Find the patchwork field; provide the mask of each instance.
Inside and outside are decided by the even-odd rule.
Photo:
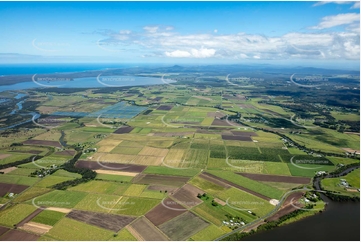
[[[208,226],[208,223],[203,220],[192,213],[191,212],[187,212],[183,214],[159,226],[159,229],[167,235],[171,240],[175,240],[177,241],[181,240],[185,240],[190,237],[194,234]]]
[[[170,85],[156,85],[113,88],[76,89],[54,88],[27,90],[20,91],[27,94],[24,111],[37,110],[44,119],[53,119],[54,123],[37,119],[40,124],[58,126],[47,130],[28,122],[13,129],[0,130],[2,146],[0,150],[0,204],[7,204],[0,212],[0,240],[63,240],[162,241],[166,240],[185,241],[202,241],[217,240],[223,235],[266,215],[275,208],[276,201],[291,190],[304,186],[310,187],[317,171],[334,171],[340,166],[359,162],[359,137],[357,110],[348,111],[339,107],[327,105],[327,96],[317,99],[321,102],[309,107],[302,98],[309,100],[310,94],[305,95],[304,90],[281,80],[290,78],[286,75],[266,74],[272,85],[265,81],[266,91],[258,86],[257,81],[240,77],[242,72],[229,79],[224,76],[213,76],[213,70],[206,74],[201,69],[184,73],[183,68],[174,65],[174,70],[164,75],[177,82]],[[325,189],[349,196],[359,196],[359,169],[343,177],[327,178],[321,182]],[[294,210],[290,205],[290,198],[302,199],[304,193],[292,193],[283,203],[280,210],[268,219],[274,221]],[[162,78],[163,71],[136,74]],[[347,191],[339,182],[345,178],[351,187]],[[289,91],[279,94],[278,87],[283,85]],[[5,91],[6,98],[11,98],[16,94]],[[6,125],[11,121],[7,115],[2,120]],[[14,118],[14,122],[20,120],[24,112]],[[246,229],[256,229],[256,224]],[[230,86],[230,81],[239,84]],[[340,103],[350,102],[345,98]],[[343,89],[349,93],[354,89]],[[40,159],[30,161],[35,156]]]

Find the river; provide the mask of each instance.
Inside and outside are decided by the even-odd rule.
[[[295,241],[306,240],[318,241],[322,240],[331,241],[346,241],[344,240],[356,241],[360,240],[360,202],[333,202],[327,199],[327,207],[324,212],[284,226],[278,227],[274,229],[245,237],[244,240],[253,241]]]

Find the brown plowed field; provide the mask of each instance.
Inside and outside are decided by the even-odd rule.
[[[225,140],[233,140],[244,141],[248,141],[252,142],[254,141],[250,138],[252,137],[246,136],[242,136],[226,135],[222,135],[222,139]]]
[[[133,183],[142,184],[161,185],[167,185],[177,187],[183,186],[189,179],[189,177],[172,176],[162,175],[144,174],[140,174],[140,175],[134,178]]]
[[[130,133],[134,128],[129,126],[125,126],[127,127],[122,127],[113,132],[113,133],[118,134]]]
[[[144,240],[149,241],[167,241],[168,239],[152,224],[145,218],[141,218],[136,221],[129,226],[132,229],[141,236]]]
[[[65,151],[60,151],[53,154],[57,155],[72,156],[74,156],[76,152],[77,151],[71,150],[63,150]]]
[[[1,242],[2,241],[37,241],[40,236],[28,233],[24,231],[18,230],[12,230],[0,237]]]
[[[0,183],[0,197],[2,197],[8,193],[13,192],[11,193],[18,194],[20,193],[29,187],[24,185],[10,184],[4,183]]]
[[[256,196],[263,199],[267,201],[271,200],[272,199],[268,197],[258,193],[252,190],[246,188],[242,186],[238,185],[226,180],[219,177],[213,175],[209,173],[205,172],[206,175],[212,177],[221,181],[227,184],[244,191]]]
[[[69,218],[70,218],[93,225],[116,232],[118,231],[130,223],[135,219],[134,217],[124,216],[109,214],[100,213],[85,211],[74,210],[65,216]]]
[[[57,141],[40,140],[28,140],[24,142],[23,143],[23,144],[30,145],[34,145],[51,146],[61,148],[62,148],[61,144]]]
[[[300,177],[288,176],[272,175],[260,174],[240,173],[235,173],[241,175],[250,179],[258,181],[273,182],[293,183],[298,184],[306,184],[310,183],[311,179],[310,178]]]
[[[233,135],[240,136],[259,136],[254,132],[249,132],[235,131],[231,131]]]
[[[174,106],[166,105],[162,105],[158,107],[157,110],[161,110],[168,111],[172,109],[173,107]]]
[[[0,236],[7,232],[7,231],[10,229],[2,226],[1,226],[0,227]]]
[[[19,227],[23,226],[24,224],[29,222],[30,221],[41,212],[44,210],[40,208],[39,208],[37,209],[32,213],[25,218],[20,222],[16,225]]]
[[[146,214],[145,217],[150,220],[153,224],[157,226],[164,223],[164,222],[168,221],[177,216],[187,211],[187,209],[186,209],[178,203],[169,198],[168,198],[162,201],[162,203],[158,205]]]
[[[187,207],[193,207],[203,202],[202,201],[202,200],[197,197],[198,194],[202,194],[206,193],[202,190],[189,184],[187,184],[180,189],[173,195],[172,196],[176,199],[183,205]]]
[[[172,193],[174,192],[179,188],[175,187],[160,185],[151,185],[149,186],[148,186],[147,190],[165,191],[165,189],[168,193]]]
[[[75,166],[81,168],[87,168],[92,170],[96,170],[100,169],[105,170],[112,170],[117,171],[132,172],[139,173],[143,171],[146,167],[146,166],[139,165],[125,164],[118,164],[114,163],[100,162],[105,166],[102,166],[96,162],[95,161],[79,160],[78,160]]]

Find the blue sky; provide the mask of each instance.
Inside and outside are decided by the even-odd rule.
[[[0,2],[1,29],[2,37],[0,41],[0,63],[68,62],[157,63],[241,63],[267,63],[301,65],[358,67],[360,57],[359,28],[359,2],[330,2],[326,4],[321,2]]]

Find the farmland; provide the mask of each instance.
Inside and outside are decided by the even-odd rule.
[[[267,74],[275,84],[261,83],[235,78],[234,82],[248,87],[231,86],[220,73],[184,72],[176,70],[176,74],[168,74],[178,83],[170,85],[156,85],[115,88],[70,89],[62,88],[23,90],[27,95],[28,111],[39,112],[38,124],[52,124],[45,119],[54,119],[57,127],[41,127],[31,122],[12,129],[0,130],[2,144],[0,148],[0,204],[6,204],[0,212],[0,231],[11,231],[11,238],[27,238],[38,239],[39,235],[34,235],[19,229],[14,232],[14,225],[19,223],[39,207],[44,207],[43,211],[31,218],[27,225],[44,226],[39,240],[214,240],[232,231],[236,231],[268,214],[286,193],[303,186],[309,188],[317,171],[331,172],[342,166],[359,162],[359,131],[355,122],[359,121],[358,111],[324,104],[311,105],[310,94],[299,88],[289,86],[289,76],[282,74]],[[328,178],[322,181],[322,188],[345,195],[360,194],[353,191],[347,191],[339,185],[340,179],[345,178],[354,189],[359,187],[359,169],[344,177]],[[149,72],[138,75],[162,77],[162,70],[152,74]],[[16,117],[6,116],[5,123],[22,119],[21,115]],[[325,93],[318,101],[329,98]],[[3,92],[6,96],[12,97],[12,92]]]

